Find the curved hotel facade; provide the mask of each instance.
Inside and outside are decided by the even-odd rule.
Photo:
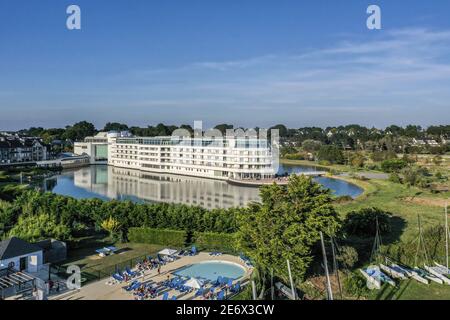
[[[152,172],[184,175],[225,180],[234,179],[238,180],[245,179],[263,179],[272,177],[276,173],[274,164],[276,160],[270,144],[268,140],[249,137],[236,137],[238,136],[216,138],[212,137],[191,138],[167,137],[131,137],[109,134],[108,141],[108,164],[112,166]]]

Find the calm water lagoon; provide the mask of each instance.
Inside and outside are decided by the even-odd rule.
[[[140,203],[153,202],[178,203],[192,205],[198,205],[208,209],[219,208],[242,207],[253,201],[259,201],[259,188],[237,186],[231,185],[224,181],[182,176],[152,173],[100,165],[62,171],[61,174],[48,179],[44,183],[44,189],[61,195],[70,196],[78,199],[95,198],[106,200],[116,199],[121,200],[129,200]],[[357,186],[344,181],[325,177],[313,178],[325,187],[331,189],[336,196],[347,195],[355,198],[364,191]],[[281,165],[279,173],[298,173],[308,171],[316,171],[315,167],[285,165]]]

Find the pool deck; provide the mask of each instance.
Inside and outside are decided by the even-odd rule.
[[[166,280],[168,275],[172,278],[174,277],[173,272],[188,265],[208,261],[222,261],[235,263],[241,266],[245,269],[245,275],[238,281],[242,282],[250,278],[252,270],[245,266],[245,265],[239,257],[225,254],[220,256],[211,256],[205,252],[201,252],[194,256],[184,256],[177,260],[161,267],[161,273],[159,276],[156,269],[145,271],[143,275],[132,280],[137,280],[143,283],[151,282],[158,282]],[[122,289],[128,285],[125,283],[111,284],[111,278],[107,278],[84,286],[79,290],[55,299],[66,300],[135,300],[135,295]],[[194,291],[178,298],[181,300],[186,300],[203,299],[194,297],[195,289]],[[169,293],[169,297],[182,295],[178,291],[172,290]],[[162,295],[153,300],[162,300]]]

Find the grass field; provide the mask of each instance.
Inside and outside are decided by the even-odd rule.
[[[393,287],[389,285],[385,285],[379,290],[372,292],[368,299],[377,300],[450,300],[450,286],[446,286],[433,283],[429,285],[421,284],[414,280],[409,279],[400,283],[397,287]]]
[[[386,180],[363,180],[340,176],[339,178],[355,184],[361,187],[365,190],[363,194],[353,201],[335,205],[342,218],[351,211],[369,207],[376,207],[392,213],[393,217],[392,233],[383,237],[383,244],[410,243],[418,237],[418,215],[420,215],[423,229],[444,224],[444,205],[446,200],[450,198],[450,192],[435,194],[428,190],[411,187]],[[406,280],[399,283],[397,288],[386,285],[380,290],[372,291],[367,298],[377,300],[450,300],[450,286],[436,284],[424,285],[412,280]],[[296,165],[308,165],[315,164],[308,161],[284,160],[281,163]],[[428,164],[431,170],[445,172],[448,176],[448,169],[445,165],[435,166]],[[336,165],[323,168],[337,170],[341,172],[358,170],[349,170],[347,166]],[[374,235],[367,235],[367,241],[373,241]],[[371,173],[377,171],[363,170]]]

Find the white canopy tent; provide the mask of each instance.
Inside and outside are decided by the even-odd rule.
[[[170,249],[171,248],[167,248],[162,250],[158,253],[161,255],[174,255],[177,251],[178,250]]]
[[[191,278],[191,279],[187,281],[184,285],[188,287],[195,288],[193,289],[198,289],[202,287],[204,285],[203,281],[200,280],[195,278]]]

